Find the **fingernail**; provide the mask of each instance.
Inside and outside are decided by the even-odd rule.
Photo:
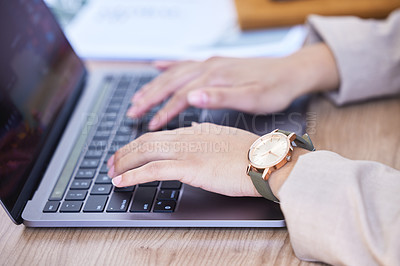
[[[205,92],[197,90],[198,91],[193,91],[188,93],[187,99],[189,103],[190,104],[192,105],[203,106],[208,103],[209,99],[208,95]]]
[[[108,176],[112,178],[112,176],[113,178],[115,173],[114,166],[111,166],[111,167],[108,172]]]
[[[112,183],[114,186],[118,186],[121,182],[122,180],[122,176],[120,175],[118,176],[116,176],[116,177],[112,179]]]
[[[109,159],[107,163],[107,166],[110,168],[114,163],[114,155],[112,155]]]
[[[127,114],[126,112],[127,116],[132,117],[137,117],[137,108],[135,107],[130,107],[127,112]]]

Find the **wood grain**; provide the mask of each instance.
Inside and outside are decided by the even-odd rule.
[[[279,1],[265,0],[235,0],[239,22],[242,29],[250,29],[272,27],[293,25],[303,23],[309,14],[329,15],[353,15],[365,18],[384,18],[393,10],[400,7],[400,0],[311,0],[283,0]]]
[[[3,210],[0,210],[0,265],[194,265],[307,265],[311,264],[297,259],[292,250],[287,229],[215,229],[187,228],[173,229],[169,228],[157,229],[112,228],[108,229],[72,229],[68,228],[52,229],[27,228],[13,224]],[[375,160],[400,169],[400,98],[378,100],[346,107],[338,108],[324,98],[317,96],[311,102],[309,113],[309,131],[317,148],[335,151],[349,158]]]

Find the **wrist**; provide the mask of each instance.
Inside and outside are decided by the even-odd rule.
[[[322,43],[312,45],[303,47],[302,49],[292,55],[288,56],[287,58],[291,63],[294,69],[293,72],[297,76],[298,84],[298,96],[304,95],[309,93],[324,92],[335,90],[340,86],[340,78],[335,59],[333,53],[327,45]]]
[[[302,155],[309,153],[310,151],[300,148],[295,148],[295,149],[292,154],[292,161],[288,163],[284,166],[278,170],[272,173],[268,180],[269,185],[273,194],[279,199],[278,192],[289,176],[292,170],[295,166],[299,157]]]

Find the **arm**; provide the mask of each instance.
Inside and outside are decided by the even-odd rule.
[[[341,82],[339,90],[328,93],[327,96],[337,104],[341,105],[353,102],[380,97],[389,96],[400,93],[400,10],[396,10],[386,21],[368,20],[364,20],[354,17],[332,17],[310,16],[308,23],[310,30],[310,34],[308,40],[308,45],[312,44],[324,42],[333,53],[339,72]]]
[[[297,256],[304,260],[311,260],[322,261],[335,265],[397,265],[400,261],[400,172],[379,163],[363,161],[353,161],[327,151],[317,151],[301,156],[283,185],[279,192],[282,208],[290,235],[291,243]]]

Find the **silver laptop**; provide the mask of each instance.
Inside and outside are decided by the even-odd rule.
[[[159,73],[150,67],[133,68],[128,70],[100,71],[88,74],[82,62],[75,54],[49,10],[41,0],[0,1],[0,197],[3,207],[15,223],[33,227],[279,227],[286,226],[279,205],[260,198],[232,198],[212,193],[174,181],[154,182],[123,188],[114,188],[107,174],[106,161],[116,150],[146,132],[147,123],[157,107],[139,121],[124,117],[132,96],[137,89],[154,78]],[[170,122],[164,129],[170,129],[190,125],[191,121],[206,121],[239,127],[261,134],[268,132],[277,127],[301,133],[304,127],[304,108],[306,100],[300,100],[288,112],[271,116],[256,116],[225,110],[213,111],[189,109]]]

